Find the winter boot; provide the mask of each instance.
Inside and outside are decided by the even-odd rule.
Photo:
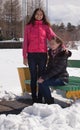
[[[54,104],[54,98],[52,97],[48,98],[46,98],[45,101],[45,103],[50,104]]]

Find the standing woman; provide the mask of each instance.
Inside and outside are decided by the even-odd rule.
[[[39,78],[44,72],[46,67],[47,57],[47,38],[50,42],[50,40],[56,36],[56,35],[51,28],[49,23],[46,18],[45,14],[43,10],[39,8],[37,8],[34,12],[29,22],[25,27],[24,31],[24,35],[23,50],[23,64],[25,65],[29,65],[30,72],[31,78],[31,86],[32,98],[33,102],[37,102],[37,97],[36,90],[38,76]]]

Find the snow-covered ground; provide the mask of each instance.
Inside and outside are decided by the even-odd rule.
[[[16,43],[14,42],[23,42],[23,38],[18,38],[16,41],[15,38],[14,38],[10,40],[4,40],[0,41],[0,43],[12,42]]]
[[[5,114],[0,115],[0,130],[68,130],[66,129],[73,130],[80,130],[80,115],[79,117],[80,111],[80,100],[78,100],[70,107],[63,109],[57,104],[50,105],[44,104],[36,104],[36,103],[31,106],[24,109],[20,114],[17,115],[13,114],[15,115],[10,114],[6,116]],[[3,98],[9,100],[13,99],[17,96],[21,96],[22,95],[22,91],[19,79],[17,68],[20,67],[25,66],[23,65],[22,56],[22,50],[20,49],[0,49],[0,99],[2,100]],[[78,50],[70,50],[72,51],[72,55],[71,59],[80,59],[80,47],[79,45]],[[75,75],[80,77],[80,69],[73,69],[73,70],[68,68],[69,74],[71,75]],[[55,91],[52,94],[53,96],[62,100],[68,100],[60,94]],[[31,95],[26,94],[26,98]]]

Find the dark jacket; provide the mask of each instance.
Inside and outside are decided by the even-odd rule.
[[[47,66],[46,71],[44,75],[42,75],[42,78],[45,80],[52,78],[58,79],[57,78],[61,79],[65,82],[67,83],[68,81],[69,75],[66,69],[67,67],[67,63],[68,57],[72,56],[71,55],[71,52],[70,51],[66,52],[65,49],[64,51],[62,47],[60,47],[57,53],[55,54],[57,55],[53,55],[53,51],[51,49],[48,51],[49,55],[48,65]]]

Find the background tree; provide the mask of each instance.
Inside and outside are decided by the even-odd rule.
[[[3,5],[2,1],[3,0],[0,0],[0,29],[2,25],[2,3]]]
[[[3,13],[4,18],[4,22],[5,28],[4,26],[5,32],[5,36],[11,39],[11,38],[15,37],[16,38],[17,37],[17,33],[18,29],[17,30],[18,26],[18,22],[20,21],[21,15],[21,8],[19,2],[19,0],[8,0],[4,3],[4,7],[2,8],[4,8]]]
[[[76,38],[78,42],[80,39],[80,25],[78,25],[77,28],[77,33],[76,31],[77,35],[77,38]]]
[[[2,9],[3,5],[3,1],[1,0],[0,1],[0,41],[3,40],[3,33],[2,29],[3,25],[3,17],[2,13],[3,7]]]

